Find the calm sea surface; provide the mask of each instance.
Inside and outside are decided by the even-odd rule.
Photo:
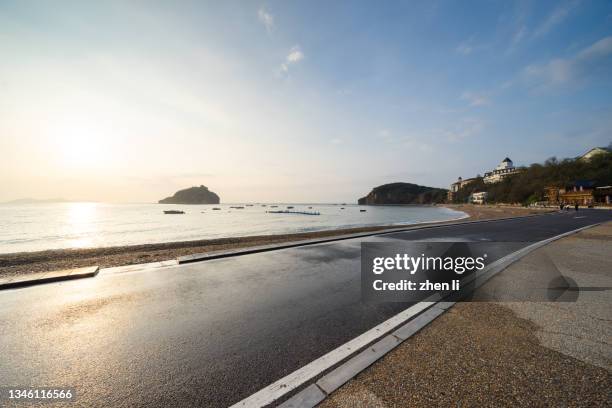
[[[402,225],[462,218],[464,213],[438,207],[398,206],[381,207],[348,205],[296,204],[277,204],[279,208],[271,208],[272,204],[247,206],[243,204],[199,205],[125,204],[85,203],[53,203],[48,204],[0,205],[0,253],[7,253],[51,249],[97,247],[193,240],[254,235],[281,234],[373,225]],[[294,206],[294,211],[319,211],[322,215],[316,216],[289,214],[269,214],[265,210],[281,210],[290,205]],[[184,215],[165,215],[162,210],[175,209],[186,211]],[[245,209],[231,209],[230,206],[244,205]],[[219,206],[219,211],[211,210]]]

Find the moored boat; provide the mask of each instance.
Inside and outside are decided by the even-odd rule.
[[[291,214],[310,215],[320,215],[320,212],[316,211],[317,212],[301,211],[300,211],[280,210],[275,210],[277,211],[266,211],[266,213],[277,214]]]
[[[185,214],[185,212],[180,210],[164,210],[164,214]]]

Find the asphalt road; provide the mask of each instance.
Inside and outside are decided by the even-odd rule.
[[[228,406],[244,398],[355,337],[406,308],[406,304],[365,304],[360,301],[360,241],[442,239],[534,242],[597,222],[612,220],[612,211],[582,210],[577,214],[573,212],[501,221],[440,227],[334,242],[143,271],[99,275],[95,278],[0,291],[0,386],[40,386],[75,387],[77,406],[154,407],[161,406]]]

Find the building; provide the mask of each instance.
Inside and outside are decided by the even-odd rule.
[[[606,186],[596,187],[593,192],[593,196],[595,205],[604,205],[608,206],[612,205],[612,186]]]
[[[515,168],[512,161],[507,156],[495,169],[491,171],[484,174],[483,181],[488,184],[496,183],[502,181],[506,177],[520,172],[520,169]]]
[[[586,161],[590,161],[593,157],[601,154],[610,153],[612,152],[609,148],[600,147],[596,147],[591,149],[587,152],[581,156],[580,155],[579,160]]]
[[[547,186],[549,187],[545,187],[544,192],[545,201],[550,205],[557,205],[560,203],[559,200],[559,196],[560,190],[558,187],[552,186]]]
[[[549,205],[556,205],[563,204],[589,206],[608,206],[612,205],[612,186],[605,186],[595,187],[594,181],[587,181],[581,180],[563,188],[551,186],[545,188],[544,194]]]
[[[447,194],[447,198],[449,202],[453,202],[457,192],[462,188],[475,181],[476,181],[476,178],[469,178],[464,180],[462,177],[458,177],[458,178],[457,182],[451,184],[449,190]]]
[[[594,204],[594,182],[581,180],[575,182],[573,185],[559,191],[559,201],[565,204],[576,205],[574,204],[590,206]]]
[[[475,192],[470,195],[469,201],[473,204],[485,204],[487,199],[487,192]]]

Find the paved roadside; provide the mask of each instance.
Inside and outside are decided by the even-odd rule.
[[[527,277],[545,273],[541,260],[543,250],[558,269],[572,284],[567,294],[578,298],[575,302],[538,302],[460,303],[344,386],[319,406],[327,408],[354,407],[485,406],[612,406],[612,238],[612,222],[555,242],[532,253],[498,275],[481,288],[483,293],[493,292],[507,281],[527,283]]]

